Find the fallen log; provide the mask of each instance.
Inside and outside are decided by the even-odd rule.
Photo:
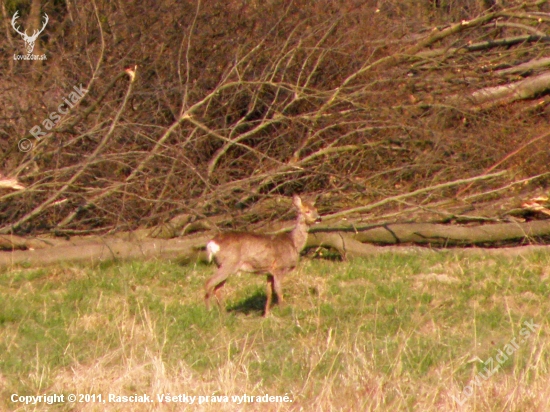
[[[444,48],[440,48],[422,51],[415,54],[415,57],[425,59],[431,59],[443,55],[451,55],[460,52],[476,52],[498,47],[508,47],[524,43],[538,42],[542,42],[546,43],[550,42],[550,37],[540,33],[541,34],[527,35],[493,40],[489,40],[472,44],[468,44],[458,47]]]
[[[445,224],[419,223],[407,223],[383,224],[363,226],[346,223],[330,230],[342,232],[342,236],[363,243],[372,243],[382,245],[413,244],[439,247],[454,246],[473,246],[477,245],[492,246],[513,242],[519,243],[550,235],[550,220],[535,220],[537,221],[490,224],[471,226],[465,226]]]
[[[435,248],[474,246],[479,247],[493,246],[531,244],[542,238],[550,235],[550,220],[540,220],[528,222],[505,223],[470,226],[424,223],[403,223],[368,225],[353,224],[348,221],[329,227],[315,227],[310,231],[306,248],[329,248],[337,251],[343,259],[370,256],[377,253],[400,250],[387,245],[417,245]],[[212,236],[214,232],[207,232],[170,239],[156,239],[145,237],[136,237],[129,234],[122,236],[83,238],[72,240],[56,240],[52,242],[41,241],[42,249],[16,250],[9,252],[0,252],[0,266],[7,267],[15,265],[46,265],[67,262],[71,263],[80,262],[92,264],[115,260],[144,259],[171,259],[183,264],[193,262],[206,261],[205,244]]]
[[[447,100],[447,103],[458,106],[470,106],[471,108],[486,109],[499,105],[504,105],[516,101],[530,99],[535,97],[550,89],[550,73],[545,73],[516,82],[482,89],[476,91],[467,96],[459,95],[450,96]]]
[[[185,238],[165,239],[153,239],[149,238],[136,240],[123,239],[114,237],[106,238],[81,239],[74,241],[67,241],[46,249],[34,250],[16,250],[12,252],[0,252],[0,266],[7,267],[15,265],[49,265],[63,262],[74,263],[87,263],[93,265],[102,262],[117,260],[130,260],[171,259],[183,263],[187,263],[191,260],[206,260],[206,255],[202,248],[211,236],[199,235]]]
[[[550,66],[550,58],[546,57],[546,58],[537,59],[511,67],[506,69],[502,69],[495,72],[498,75],[502,75],[502,76],[514,74],[522,74],[531,72],[537,69],[544,68]]]

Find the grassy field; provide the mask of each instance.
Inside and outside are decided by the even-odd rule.
[[[231,277],[223,290],[228,313],[207,312],[203,304],[203,283],[215,270],[205,265],[181,266],[165,262],[125,262],[95,266],[63,266],[4,270],[0,275],[0,410],[97,411],[147,410],[234,411],[550,411],[549,302],[550,253],[534,253],[520,257],[493,257],[453,252],[382,254],[371,259],[342,262],[303,259],[297,270],[284,280],[286,306],[274,309],[271,318],[260,317],[265,300],[264,277],[245,275]],[[64,402],[48,404],[53,398],[26,405],[24,396],[62,395]],[[149,395],[151,403],[117,403],[118,396]],[[68,400],[70,394],[77,394],[76,403]]]

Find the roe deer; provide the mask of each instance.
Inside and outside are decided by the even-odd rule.
[[[273,293],[277,295],[278,303],[283,304],[282,288],[281,284],[284,276],[296,267],[300,253],[307,241],[307,234],[309,226],[321,220],[320,216],[312,203],[302,201],[299,196],[294,195],[293,204],[298,212],[295,226],[292,232],[274,235],[267,235],[244,232],[230,232],[219,234],[207,243],[209,262],[213,257],[218,268],[216,274],[206,281],[205,288],[205,300],[208,310],[210,297],[215,294],[219,306],[221,307],[221,301],[220,290],[229,276],[240,271],[258,274],[267,274],[267,301],[265,307],[264,315],[268,317]]]

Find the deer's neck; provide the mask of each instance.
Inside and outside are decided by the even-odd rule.
[[[296,222],[296,225],[290,234],[294,245],[297,251],[300,252],[305,246],[307,239],[308,226],[305,221],[305,218],[301,215],[299,215]]]

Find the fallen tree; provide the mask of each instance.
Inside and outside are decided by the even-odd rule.
[[[404,223],[373,225],[361,225],[343,221],[339,224],[311,228],[306,248],[327,248],[337,252],[344,259],[364,257],[385,251],[398,251],[398,248],[387,249],[384,245],[420,245],[441,248],[455,246],[487,246],[532,244],[541,238],[550,236],[550,220],[542,220],[528,222],[506,223],[467,226],[424,223]],[[44,265],[65,262],[81,262],[93,264],[106,261],[136,259],[171,259],[183,263],[206,261],[205,244],[213,236],[214,232],[202,232],[171,239],[162,239],[136,236],[133,232],[115,236],[77,238],[73,240],[47,239],[32,239],[26,244],[19,238],[13,238],[13,248],[27,247],[27,249],[0,252],[0,266],[25,265]],[[1,245],[5,248],[9,241],[10,237],[3,237]]]
[[[486,109],[498,105],[508,104],[512,102],[520,100],[531,99],[542,94],[550,89],[550,73],[544,73],[536,76],[516,82],[478,90],[466,96],[462,95],[449,97],[448,102],[451,104],[455,104],[463,106],[469,105],[473,108],[481,108]]]
[[[109,261],[137,259],[172,259],[183,262],[200,259],[204,260],[206,255],[201,251],[209,237],[201,234],[201,236],[192,236],[182,239],[154,239],[148,238],[139,240],[116,237],[94,237],[65,241],[56,241],[55,245],[38,249],[18,250],[0,253],[0,266],[25,265],[49,265],[63,262],[74,263],[78,262],[92,264]]]

